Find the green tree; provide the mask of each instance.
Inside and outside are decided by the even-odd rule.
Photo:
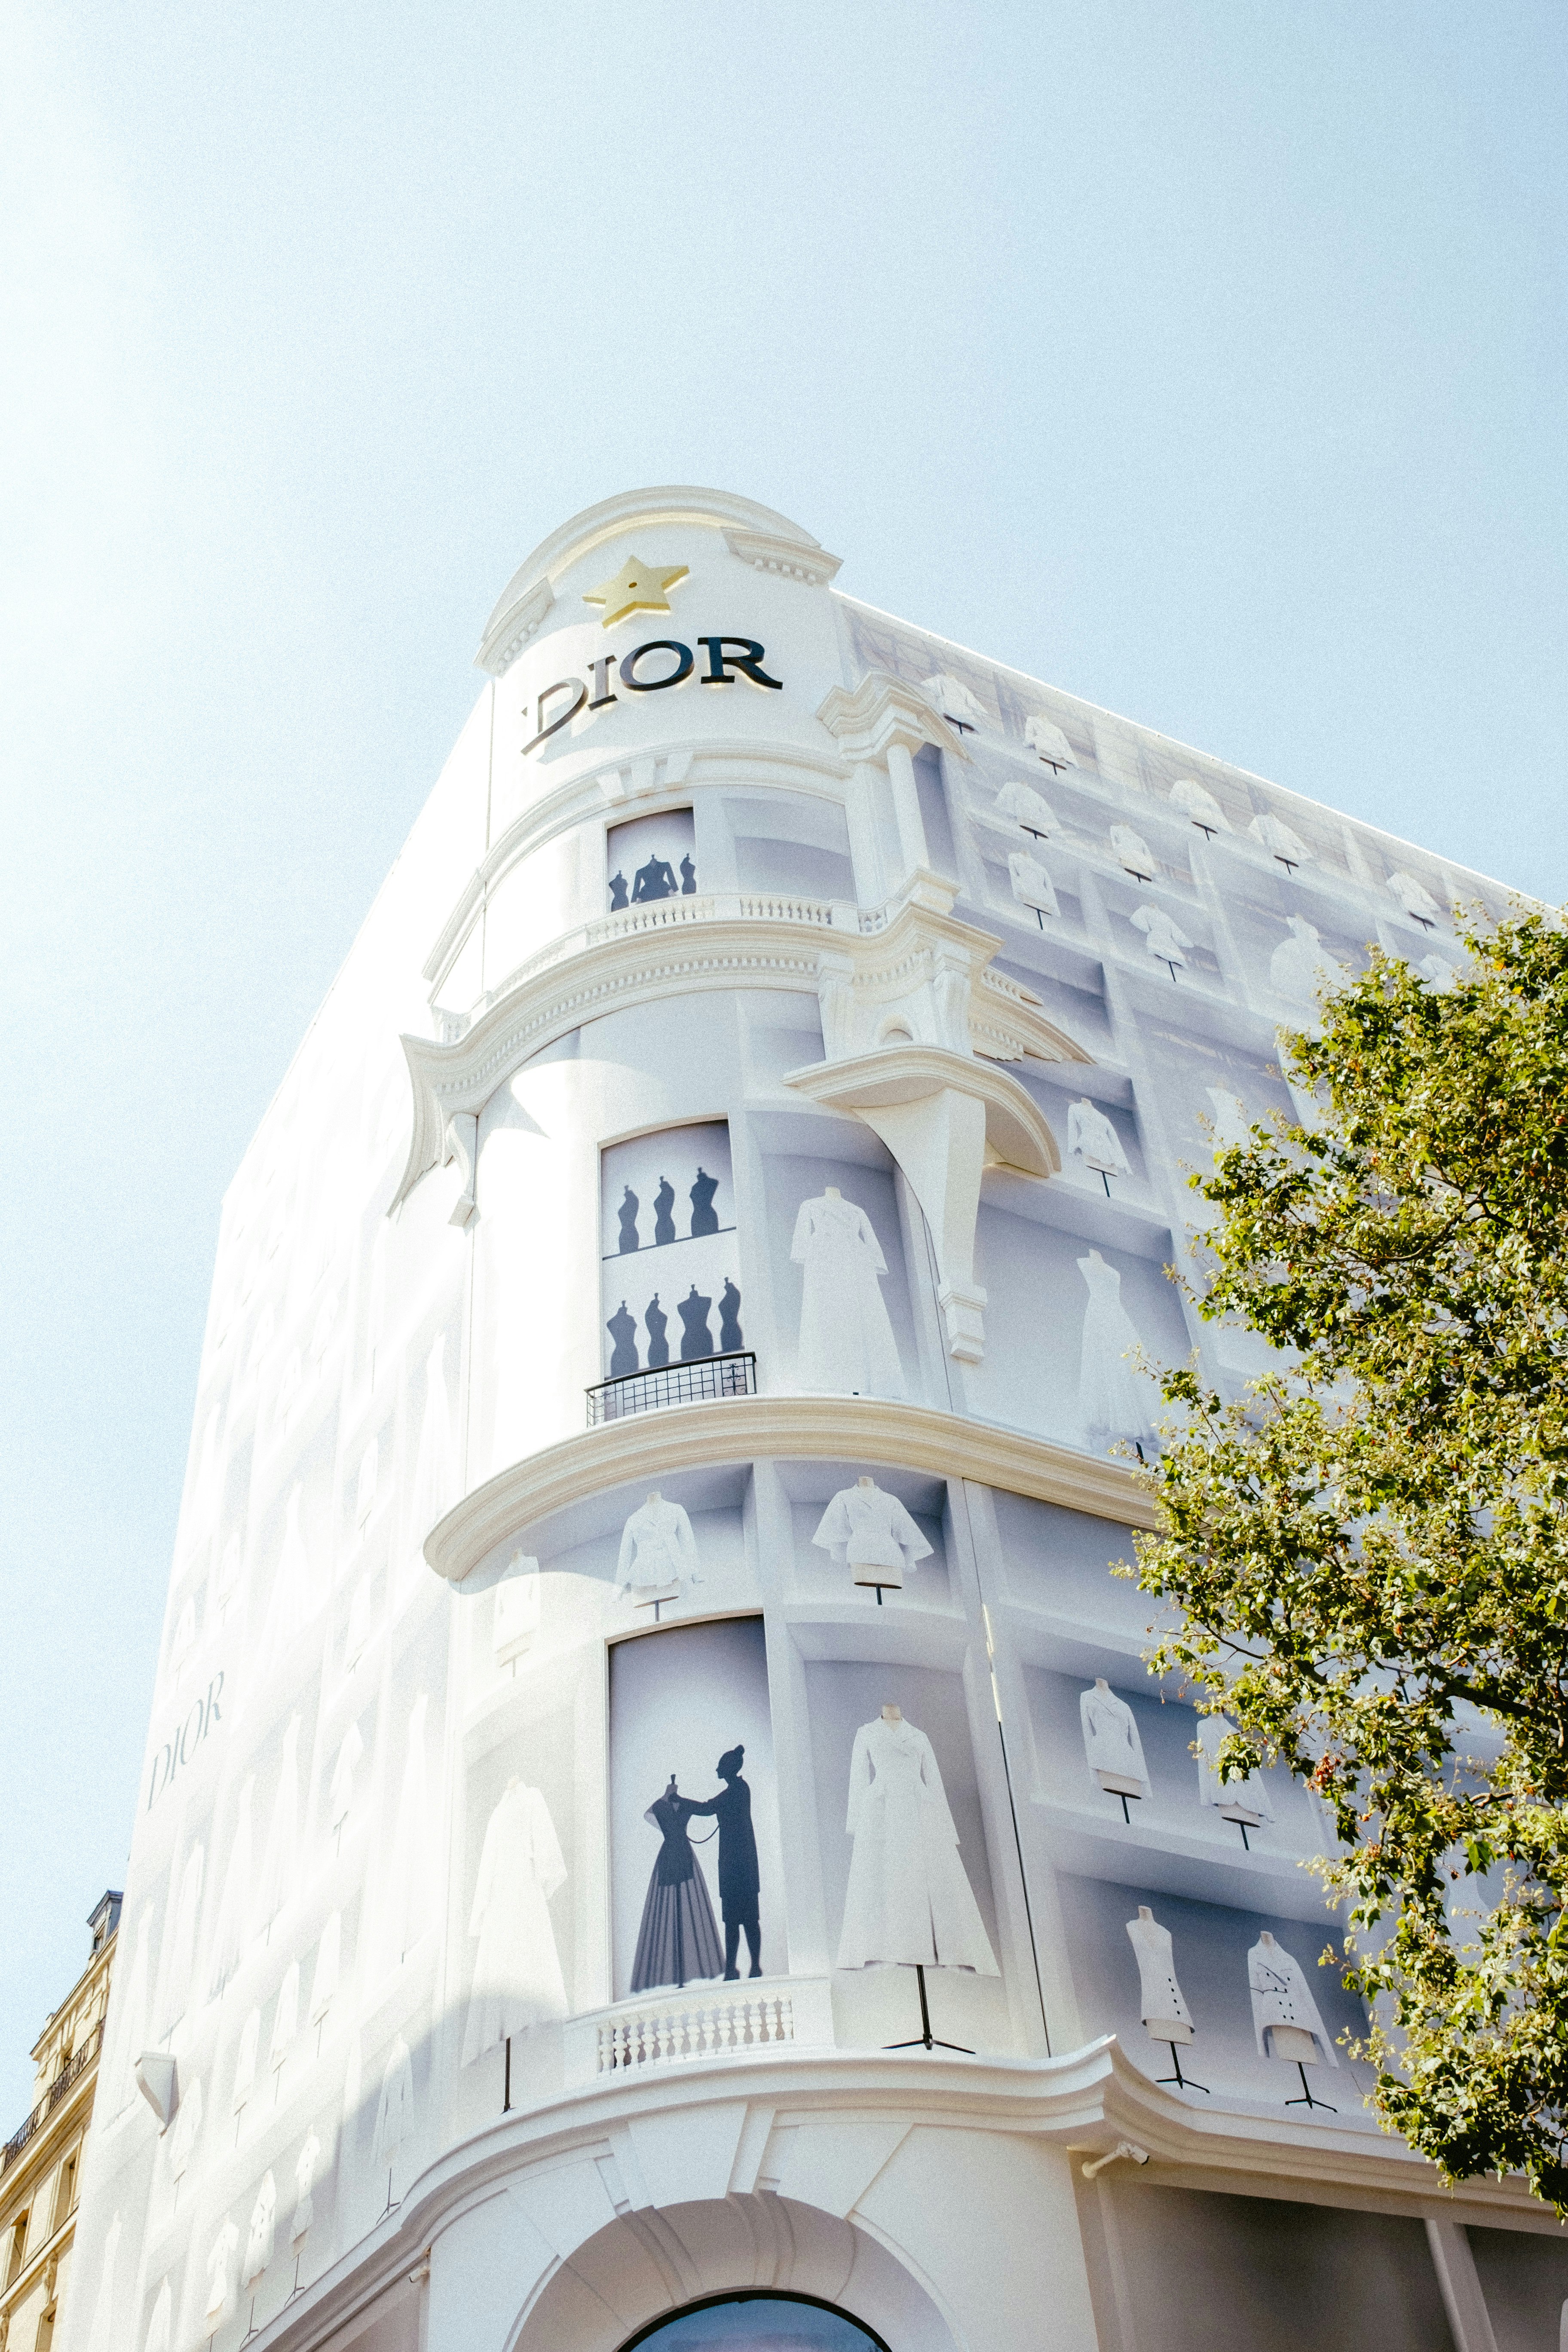
[[[1537,2193],[1568,2212],[1568,930],[1555,915],[1530,914],[1465,933],[1471,961],[1445,991],[1385,955],[1326,1001],[1321,1033],[1280,1041],[1289,1076],[1322,1107],[1312,1124],[1258,1127],[1194,1182],[1216,1212],[1204,1315],[1243,1322],[1284,1350],[1280,1370],[1227,1402],[1188,1369],[1163,1376],[1176,1432],[1151,1475],[1160,1528],[1139,1540],[1139,1582],[1183,1612],[1152,1656],[1241,1727],[1221,1752],[1226,1778],[1278,1759],[1331,1806],[1343,1852],[1323,1873],[1342,1906],[1348,1983],[1377,2006],[1368,2041],[1380,2116],[1456,2180],[1487,2170],[1524,2172]]]

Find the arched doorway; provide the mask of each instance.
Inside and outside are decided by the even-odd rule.
[[[882,2337],[841,2310],[816,2298],[776,2291],[752,2291],[702,2299],[658,2320],[627,2339],[620,2352],[889,2352]]]

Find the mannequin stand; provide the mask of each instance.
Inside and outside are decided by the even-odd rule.
[[[1175,963],[1168,959],[1159,960],[1166,961],[1173,983],[1176,985],[1177,978],[1177,968]]]
[[[924,1964],[915,1964],[921,2011],[921,2034],[910,2040],[883,2046],[887,2049],[893,2050],[912,2047],[921,2047],[928,2051],[938,2047],[965,2054],[975,2054],[967,2045],[957,2045],[932,2036],[925,1982]]]
[[[1285,2106],[1304,2104],[1310,2108],[1321,2107],[1327,2112],[1337,2113],[1338,2109],[1328,2103],[1316,2100],[1311,2094],[1305,2073],[1304,2063],[1300,2060],[1296,2062],[1302,2084],[1303,2097],[1286,2100]]]
[[[1098,1171],[1101,1173],[1103,1186],[1106,1197],[1110,1198],[1110,1190],[1108,1172],[1103,1169]]]
[[[247,2332],[241,2342],[248,2342],[257,2333],[254,2317],[257,2296],[253,2294]]]
[[[291,2301],[302,2292],[300,2282],[300,2267],[301,2256],[297,2251],[295,2260],[293,2281],[289,2300]]]
[[[1173,2042],[1166,2044],[1171,2050],[1174,2069],[1173,2076],[1156,2078],[1158,2084],[1196,2089],[1207,2095],[1211,2095],[1209,2087],[1184,2075],[1180,2063],[1179,2046]]]
[[[510,2111],[510,2081],[511,2063],[510,2038],[509,2034],[504,2041],[503,2114]]]
[[[1248,1830],[1248,1824],[1244,1821],[1238,1821],[1234,1823],[1241,1832],[1245,1850],[1250,1851]]]
[[[1130,1825],[1131,1816],[1129,1808],[1131,1796],[1131,1801],[1141,1801],[1142,1798],[1138,1793],[1121,1790],[1106,1790],[1105,1793],[1115,1795],[1121,1803],[1125,1822]]]
[[[394,2201],[392,2196],[393,2167],[389,2166],[387,2200],[379,2216],[378,2221],[385,2218],[394,2209]]]

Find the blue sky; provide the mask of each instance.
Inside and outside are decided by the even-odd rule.
[[[478,689],[472,650],[495,593],[546,530],[613,490],[658,480],[723,485],[786,511],[844,557],[846,590],[1557,901],[1564,898],[1564,201],[1568,16],[1552,5],[1259,0],[686,7],[83,5],[9,7],[0,108],[3,495],[0,936],[6,969],[0,1563],[9,1606],[0,1719],[8,1801],[0,1875],[0,2133],[28,2103],[27,2045],[85,1957],[87,1908],[124,1867],[221,1192]]]

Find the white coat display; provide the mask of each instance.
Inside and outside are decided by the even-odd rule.
[[[263,2176],[250,2218],[242,2274],[245,2284],[251,2285],[261,2277],[271,2262],[275,2248],[277,2190],[274,2174],[269,2168]]]
[[[294,2166],[295,2204],[290,2224],[290,2247],[297,2252],[313,2224],[313,2187],[321,2151],[320,2138],[312,2128],[302,2146]]]
[[[1199,1753],[1197,1763],[1200,1804],[1219,1810],[1224,1818],[1251,1825],[1275,1819],[1267,1784],[1258,1773],[1250,1774],[1245,1780],[1221,1781],[1215,1761],[1222,1741],[1237,1728],[1224,1716],[1205,1716],[1199,1719],[1196,1734]]]
[[[364,1751],[363,1739],[356,1722],[350,1725],[340,1746],[329,1785],[329,1824],[335,1832],[340,1830],[352,1807],[355,1776]]]
[[[879,1717],[857,1730],[851,1756],[847,1831],[854,1840],[837,1967],[847,1969],[892,1964],[963,1969],[987,1975],[1000,1974],[958,1851],[959,1842],[931,1742],[913,1724]]]
[[[1260,2055],[1283,2057],[1294,2063],[1301,2053],[1289,2045],[1274,2047],[1275,2032],[1284,2030],[1289,2036],[1310,2035],[1322,2063],[1337,2068],[1337,2055],[1300,1965],[1267,1930],[1249,1952],[1247,1972],[1257,2046]]]
[[[239,2232],[232,2219],[226,2219],[208,2253],[205,2265],[209,2283],[204,2317],[210,2332],[232,2311],[236,2301],[236,2258],[239,2243]]]
[[[1130,1175],[1131,1166],[1116,1129],[1106,1115],[1087,1097],[1070,1104],[1068,1113],[1068,1136],[1069,1151],[1096,1171]]]
[[[385,1958],[394,1967],[418,1943],[428,1924],[428,1884],[430,1864],[436,1850],[429,1817],[425,1726],[428,1695],[420,1691],[411,1707],[402,1782],[386,1878],[384,1898]]]
[[[284,1734],[279,1780],[261,1868],[255,1891],[254,1929],[264,1934],[292,1895],[296,1869],[300,1819],[300,1793],[298,1751],[302,1720],[297,1713],[290,1719]]]
[[[670,1597],[688,1584],[700,1580],[697,1548],[689,1517],[682,1506],[665,1498],[655,1489],[624,1524],[617,1561],[617,1589],[639,1598]]]
[[[413,2130],[414,2090],[410,2053],[401,2034],[393,2042],[384,2067],[373,2137],[373,2160],[377,2166],[390,2169]]]
[[[1094,1250],[1076,1263],[1089,1292],[1081,1340],[1079,1402],[1085,1427],[1140,1444],[1157,1438],[1156,1416],[1163,1406],[1155,1380],[1128,1359],[1142,1345],[1136,1329],[1121,1302],[1121,1275]]]
[[[1158,872],[1158,864],[1146,842],[1131,827],[1118,824],[1110,827],[1109,837],[1111,847],[1121,866],[1137,879],[1145,880],[1152,878]]]
[[[977,730],[985,723],[983,709],[971,690],[950,674],[939,673],[922,682],[923,690],[942,715],[961,726]]]
[[[1433,928],[1441,919],[1441,910],[1437,903],[1415,877],[1404,870],[1398,870],[1389,877],[1388,888],[1405,911],[1425,928]]]
[[[1304,843],[1281,819],[1270,814],[1263,814],[1253,818],[1247,831],[1279,860],[1288,865],[1300,865],[1308,855]]]
[[[239,2114],[248,2102],[254,2086],[261,2021],[259,2010],[254,2007],[246,2018],[239,2036],[231,2105],[233,2113]]]
[[[198,2076],[182,2092],[171,2137],[170,2162],[171,2176],[177,2181],[181,2180],[190,2166],[204,2117],[205,2101],[202,2079]]]
[[[900,1362],[879,1280],[888,1265],[869,1219],[861,1208],[830,1189],[800,1205],[790,1255],[804,1270],[797,1380],[804,1389],[901,1398],[907,1393]]]
[[[103,2254],[88,2339],[89,2352],[114,2352],[119,2314],[116,2297],[116,2278],[118,2250],[121,2231],[121,2215],[116,2211],[113,2215],[104,2241]]]
[[[410,1537],[415,1547],[421,1546],[426,1536],[455,1499],[455,1454],[452,1423],[444,1364],[445,1334],[436,1339],[426,1363],[425,1401],[410,1507]]]
[[[1058,821],[1049,804],[1033,786],[1018,781],[1009,781],[1001,787],[994,804],[998,814],[1012,818],[1025,831],[1042,837],[1047,837],[1059,830]]]
[[[1279,994],[1304,1006],[1316,1007],[1321,992],[1337,987],[1346,977],[1343,967],[1322,948],[1318,929],[1304,917],[1294,915],[1288,919],[1289,936],[1273,950],[1270,960],[1270,982]]]
[[[1135,909],[1130,919],[1133,927],[1144,936],[1146,952],[1152,958],[1176,967],[1184,966],[1193,942],[1163,908],[1144,905]]]
[[[1046,762],[1058,770],[1079,764],[1064,731],[1055,724],[1040,716],[1030,716],[1025,722],[1025,742]]]
[[[1214,795],[1194,779],[1179,779],[1172,785],[1169,796],[1171,802],[1186,814],[1193,824],[1208,833],[1228,832],[1232,828]]]
[[[337,1991],[341,1974],[342,1912],[334,1909],[326,1921],[318,1948],[312,1978],[309,2023],[319,2026],[324,2020]]]
[[[847,1568],[856,1584],[901,1589],[906,1572],[914,1572],[920,1560],[931,1555],[932,1548],[899,1498],[880,1489],[868,1477],[833,1496],[812,1538],[814,1545],[829,1551],[839,1566]]]
[[[548,1900],[565,1882],[567,1872],[547,1803],[540,1791],[514,1779],[493,1811],[484,1838],[468,1931],[479,1945],[460,2062],[464,2066],[531,2025],[565,2017],[568,2004]]]
[[[495,1588],[492,1624],[492,1654],[498,1667],[510,1664],[531,1645],[540,1624],[541,1575],[538,1559],[519,1552],[512,1556],[505,1580]]]
[[[1148,1797],[1151,1784],[1135,1717],[1129,1705],[1101,1677],[1080,1694],[1080,1722],[1087,1764],[1098,1788]]]
[[[201,1895],[205,1875],[205,1848],[199,1842],[190,1849],[181,1874],[162,2001],[162,2038],[165,2038],[185,2012],[189,2003],[194,1966]]]
[[[300,1978],[300,1962],[296,1959],[290,1962],[280,1985],[269,2042],[269,2070],[276,2073],[280,2069],[298,2032]]]
[[[1021,904],[1053,916],[1059,916],[1060,910],[1057,894],[1049,874],[1037,857],[1025,850],[1015,850],[1008,855],[1008,868],[1013,897]]]
[[[237,1967],[247,1942],[246,1927],[250,1904],[253,1864],[252,1812],[256,1775],[247,1775],[240,1792],[215,1937],[209,1979],[209,1994],[216,1998]]]
[[[1153,2039],[1185,2044],[1193,2039],[1194,2028],[1174,1972],[1172,1933],[1156,1920],[1148,1906],[1140,1906],[1136,1918],[1126,1923],[1126,1931],[1132,1945],[1140,1973],[1141,2019]]]

